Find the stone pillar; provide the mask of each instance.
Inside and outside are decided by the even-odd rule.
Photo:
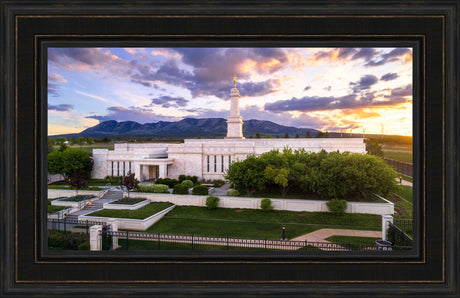
[[[239,90],[236,88],[232,88],[230,96],[231,96],[231,105],[230,114],[227,119],[227,138],[236,139],[244,139],[242,131],[242,127],[243,123],[241,115],[239,113]]]
[[[389,215],[382,215],[382,238],[383,240],[387,240],[387,232],[389,228],[389,224],[390,222],[393,223],[393,216]]]
[[[160,163],[159,166],[159,177],[157,178],[167,178],[167,164],[163,163]]]
[[[118,231],[118,220],[114,218],[109,218],[107,221],[107,225],[108,223],[111,227],[111,231],[116,232]],[[118,237],[116,236],[112,236],[112,250],[115,250],[119,247],[118,242]]]
[[[102,225],[95,225],[90,227],[90,250],[93,251],[100,251],[102,250],[102,246],[100,234],[102,231]]]
[[[134,169],[135,178],[139,180],[140,181],[142,181],[141,174],[141,165],[137,163],[135,163],[131,165],[135,168]]]

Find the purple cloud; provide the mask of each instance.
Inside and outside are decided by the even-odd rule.
[[[189,101],[181,97],[180,97],[160,96],[162,97],[154,98],[152,100],[152,104],[159,105],[160,105],[165,108],[174,107],[182,107],[186,106]]]
[[[73,110],[73,105],[69,104],[65,104],[53,105],[48,104],[48,110],[63,111],[68,111]]]
[[[304,89],[304,91],[309,91],[307,90],[311,89],[311,86],[306,86]]]
[[[366,75],[362,77],[361,77],[359,81],[357,82],[350,82],[349,85],[352,86],[353,92],[356,93],[362,92],[362,91],[370,89],[370,87],[378,82],[378,78],[376,76],[372,75]]]
[[[390,81],[396,79],[398,76],[398,74],[394,73],[388,73],[384,75],[380,78],[380,80],[385,81]]]
[[[108,113],[105,115],[95,115],[84,117],[98,120],[101,122],[110,120],[123,121],[135,121],[139,123],[149,123],[161,121],[178,121],[183,118],[177,117],[160,115],[149,109],[145,109],[136,107],[131,107],[127,108],[123,107],[110,107],[106,109]]]

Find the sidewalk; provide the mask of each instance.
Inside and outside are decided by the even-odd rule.
[[[407,186],[411,186],[412,188],[413,184],[414,183],[404,180],[405,179],[401,179],[401,183],[399,182],[400,180],[399,178],[395,178],[396,181],[402,185]]]

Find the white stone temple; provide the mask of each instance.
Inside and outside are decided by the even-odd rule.
[[[140,181],[150,180],[169,177],[177,179],[180,174],[197,176],[201,179],[221,179],[232,162],[245,159],[249,155],[258,155],[276,149],[281,150],[286,147],[292,148],[293,150],[303,148],[307,151],[318,152],[322,150],[330,151],[365,153],[365,144],[363,138],[290,138],[244,139],[242,131],[243,120],[239,112],[239,91],[236,87],[236,78],[234,75],[234,87],[230,91],[231,107],[227,122],[227,137],[223,139],[185,139],[182,144],[160,143],[126,143],[114,145],[114,150],[102,149],[93,149],[93,155],[94,165],[91,178],[103,178],[107,176],[125,176],[128,172],[135,173],[136,178]]]

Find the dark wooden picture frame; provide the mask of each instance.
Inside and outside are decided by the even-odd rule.
[[[371,295],[459,296],[459,246],[458,197],[459,173],[458,148],[459,104],[458,59],[460,23],[458,18],[460,1],[405,1],[403,5],[388,1],[334,2],[329,1],[285,3],[263,1],[246,4],[240,1],[208,3],[173,2],[83,1],[1,1],[1,131],[1,220],[0,224],[1,278],[1,296],[10,297],[34,295],[79,296],[102,294],[110,296],[158,296],[183,295],[187,296],[224,295],[230,296],[265,295],[269,296],[350,295],[355,297]],[[416,222],[416,244],[413,252],[348,255],[336,253],[304,255],[270,255],[241,252],[157,252],[147,254],[141,251],[82,252],[76,251],[51,252],[46,249],[45,211],[43,200],[46,195],[46,165],[45,158],[47,133],[46,94],[46,56],[43,51],[50,44],[68,46],[160,45],[165,46],[339,46],[405,46],[414,48],[414,190]]]

